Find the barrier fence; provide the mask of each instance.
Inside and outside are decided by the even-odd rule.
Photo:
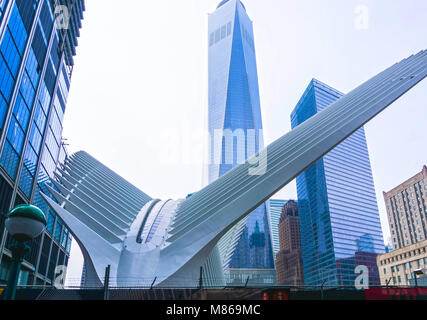
[[[354,288],[346,287],[324,288],[310,289],[302,287],[283,287],[277,286],[260,288],[248,287],[233,287],[229,286],[221,288],[153,288],[147,287],[117,288],[99,288],[69,287],[62,289],[58,289],[54,287],[42,286],[22,286],[17,289],[16,299],[19,300],[427,300],[427,288],[401,287],[376,287],[367,289],[357,290]],[[0,287],[0,300],[2,291]]]

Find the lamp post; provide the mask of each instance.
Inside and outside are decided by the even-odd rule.
[[[12,264],[9,274],[7,287],[4,296],[4,300],[14,300],[21,266],[25,255],[30,249],[28,243],[42,233],[46,226],[46,218],[42,211],[37,207],[32,205],[24,204],[16,207],[9,211],[6,218],[5,224],[7,232],[17,241],[12,247]]]

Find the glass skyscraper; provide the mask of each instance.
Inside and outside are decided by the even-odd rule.
[[[286,200],[270,199],[269,202],[269,212],[271,228],[272,245],[274,257],[280,250],[279,235],[279,233],[278,228],[282,211],[283,208],[288,201]]]
[[[297,177],[298,200],[305,285],[319,286],[323,284],[327,286],[353,286],[356,277],[355,268],[360,265],[368,266],[370,285],[380,285],[379,276],[375,257],[385,251],[372,173],[364,128],[361,128],[320,160],[310,167]],[[292,128],[294,128],[339,99],[343,94],[313,78],[291,115]]]
[[[218,6],[216,11],[209,15],[209,117],[210,149],[209,182],[212,182],[263,148],[262,124],[254,39],[252,23],[242,2],[238,0],[224,0]],[[266,204],[263,204],[252,212],[249,216],[226,234],[218,244],[224,268],[274,268]]]
[[[10,248],[12,240],[5,231],[4,224],[6,213],[17,204],[33,203],[42,209],[47,218],[47,230],[31,243],[31,249],[24,262],[20,277],[20,285],[35,285],[51,284],[54,278],[56,265],[67,265],[71,243],[71,235],[62,223],[48,207],[39,192],[49,193],[45,186],[58,163],[62,163],[67,156],[62,137],[62,125],[74,62],[73,61],[85,6],[83,0],[69,1],[37,0],[0,0],[0,169],[0,283],[7,279],[11,255]]]

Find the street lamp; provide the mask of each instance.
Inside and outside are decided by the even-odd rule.
[[[14,300],[21,266],[25,255],[30,249],[28,242],[35,238],[43,232],[46,226],[46,218],[42,211],[38,207],[31,205],[26,204],[22,205],[19,205],[9,211],[6,217],[5,226],[8,232],[16,241],[16,243],[12,245],[12,263],[8,280],[8,282],[4,297],[4,300]]]

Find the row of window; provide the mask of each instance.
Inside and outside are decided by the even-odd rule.
[[[27,38],[27,34],[18,11],[15,7],[12,13],[1,44],[0,51],[0,116],[1,114],[0,123],[0,128],[2,128],[14,86],[15,82],[21,62],[24,49]]]
[[[395,284],[402,283],[402,279],[400,275],[394,273],[398,273],[402,270],[404,271],[406,282],[409,283],[409,280],[413,278],[413,270],[415,269],[419,269],[423,267],[427,266],[427,258],[424,258],[413,261],[399,265],[393,266],[390,268],[392,276],[393,282]],[[387,270],[385,267],[383,271],[385,276],[386,274],[387,276]]]
[[[400,275],[396,276],[398,277],[394,276],[392,278],[393,280],[393,284],[398,284],[402,283],[402,279]],[[412,275],[408,274],[405,275],[406,283],[409,283],[409,280],[412,279]]]
[[[42,34],[38,39],[35,35],[32,46],[29,51],[29,54],[19,92],[14,109],[14,113],[9,128],[6,145],[2,156],[1,163],[3,167],[14,180],[16,176],[16,170],[19,163],[19,159],[23,152],[23,145],[27,130],[31,128],[29,143],[25,152],[25,157],[19,184],[20,189],[30,198],[38,159],[41,149],[42,136],[44,132],[46,123],[48,109],[51,98],[45,82],[43,82],[38,102],[36,106],[34,121],[29,127],[30,117],[41,71],[39,62],[44,60],[47,45],[46,41],[47,35],[42,27]],[[21,3],[15,6],[7,28],[8,32],[1,46],[3,57],[7,57],[10,62],[8,66],[11,67],[15,77],[20,64],[16,61],[21,59],[27,38],[25,27],[17,8],[18,5],[20,10],[31,11],[27,4]],[[53,26],[53,16],[50,14],[51,25]],[[45,5],[49,6],[48,1],[44,1]],[[41,28],[39,23],[36,28]],[[28,21],[27,25],[32,25]],[[45,80],[49,77],[47,74]],[[17,54],[19,59],[15,57]],[[28,15],[25,16],[28,20]]]
[[[57,265],[67,265],[69,255],[65,253],[53,239],[49,236],[45,234],[43,239],[43,243],[41,246],[40,262],[37,269],[38,275],[50,280],[54,280],[55,274],[55,269]]]
[[[222,40],[231,35],[232,29],[232,24],[233,23],[229,22],[228,23],[224,25],[217,29],[216,30],[215,32],[210,33],[209,40],[209,46],[212,46]]]
[[[32,109],[35,92],[39,78],[37,67],[37,63],[32,50],[30,50],[19,89],[7,135],[7,139],[4,151],[0,159],[0,163],[12,179],[16,178],[17,169],[22,151]],[[7,48],[2,50],[3,58],[7,58],[7,61],[14,61],[18,59],[21,62],[27,36],[24,24],[16,6],[15,6],[7,28],[10,33],[10,37],[7,43],[2,41],[2,47]],[[15,80],[14,80],[9,89],[8,96],[11,96]],[[18,67],[16,70],[11,69],[16,80]],[[0,83],[3,90],[4,88],[4,83]],[[9,63],[9,67],[12,65]]]
[[[242,30],[243,34],[243,38],[251,49],[252,49],[253,52],[255,52],[255,48],[254,41],[250,33],[243,27]]]
[[[16,170],[18,166],[27,129],[32,107],[40,71],[40,67],[37,60],[44,59],[44,57],[36,59],[32,47],[30,53],[21,86],[20,95],[18,98],[15,116],[10,125],[8,141],[3,154],[1,163],[10,176],[15,180],[16,174]],[[46,73],[41,92],[35,113],[35,117],[30,134],[30,141],[27,148],[21,175],[20,186],[21,190],[30,198],[34,179],[36,166],[41,147],[42,136],[44,132],[49,104],[51,99],[49,89],[49,85],[46,86],[46,81],[53,77],[53,74]],[[62,127],[60,118],[62,119],[64,107],[59,101],[63,100],[61,93],[57,92],[60,97],[55,99],[55,112],[52,113],[47,139],[47,147],[49,154],[45,153],[44,160],[44,165],[49,173],[53,173],[61,141]],[[48,66],[52,66],[52,54],[56,50],[52,50]],[[53,81],[48,81],[51,87],[54,82],[54,78]],[[66,82],[62,73],[62,83]],[[53,17],[50,13],[51,22],[53,25]],[[68,90],[61,91],[68,94]],[[53,143],[52,137],[54,137],[55,142]],[[45,6],[50,5],[45,2]],[[68,81],[65,86],[69,85]],[[35,37],[33,42],[37,40]],[[42,51],[47,52],[43,48]],[[69,76],[65,73],[65,77]],[[35,47],[40,47],[40,44]]]
[[[35,115],[31,129],[29,143],[26,151],[19,185],[22,191],[30,198],[33,184],[36,173],[37,165],[41,149],[42,135],[45,129],[47,116],[42,106],[50,101],[50,97],[46,87],[45,82],[42,83],[42,88],[36,108]]]
[[[409,245],[425,239],[427,236],[426,223],[424,214],[427,215],[427,207],[424,199],[423,186],[424,184],[424,189],[427,190],[427,185],[425,185],[425,178],[424,178],[395,195],[386,201],[390,225],[393,238],[393,244],[396,249],[405,245]],[[404,232],[408,228],[409,233]],[[418,208],[419,210],[419,216],[418,215]],[[421,220],[416,218],[420,217]]]
[[[68,260],[68,254],[71,248],[71,235],[60,220],[52,214],[39,192],[43,192],[49,195],[45,183],[49,183],[49,176],[52,176],[60,150],[62,130],[62,121],[69,88],[68,72],[59,73],[60,77],[59,90],[54,93],[54,88],[60,63],[58,52],[59,40],[59,34],[55,30],[51,52],[47,52],[48,45],[54,25],[54,18],[51,6],[51,1],[44,1],[39,21],[34,25],[34,17],[39,0],[16,0],[6,27],[4,37],[0,45],[0,129],[4,128],[7,132],[4,150],[0,158],[0,164],[12,179],[16,180],[18,174],[17,170],[21,159],[23,158],[23,165],[18,185],[20,189],[26,196],[28,201],[34,191],[34,204],[41,208],[43,212],[49,212],[47,231],[43,237],[34,242],[37,250],[32,250],[27,259],[31,264],[36,265],[39,251],[41,255],[38,268],[40,274],[51,279],[57,262],[61,264]],[[32,26],[35,26],[34,36],[28,49],[28,57],[24,65],[22,60]],[[4,120],[10,106],[13,110],[9,127],[5,127]],[[18,85],[19,89],[16,96],[16,102],[11,107],[11,99],[14,88]],[[45,77],[41,79],[46,53],[48,57]],[[20,83],[16,84],[18,73],[22,67],[22,79]],[[48,119],[52,97],[56,99],[51,111],[52,116]],[[0,18],[6,1],[0,0]],[[47,132],[46,143],[42,144],[44,132]],[[40,84],[40,94],[36,98],[36,91]],[[27,146],[24,145],[26,135],[29,137]],[[37,173],[37,166],[40,162],[40,169]],[[35,117],[31,123],[31,114]],[[39,160],[42,151],[44,156]],[[61,159],[65,158],[63,151]]]
[[[424,248],[421,248],[409,251],[380,261],[381,266],[382,265],[386,265],[392,263],[396,261],[402,260],[408,258],[412,256],[416,256],[427,252],[427,247],[422,247]]]
[[[49,209],[48,211],[47,220],[47,224],[46,229],[63,248],[65,248],[68,253],[70,252],[71,244],[71,235],[68,230],[65,226],[60,219],[58,219],[54,213]]]
[[[391,273],[398,272],[402,269],[400,267],[404,266],[403,267],[403,269],[406,271],[410,270],[414,268],[420,268],[424,265],[427,265],[427,258],[423,258],[425,259],[418,259],[417,261],[405,263],[401,265],[392,266],[391,269]],[[384,273],[386,273],[386,268],[384,268]]]

